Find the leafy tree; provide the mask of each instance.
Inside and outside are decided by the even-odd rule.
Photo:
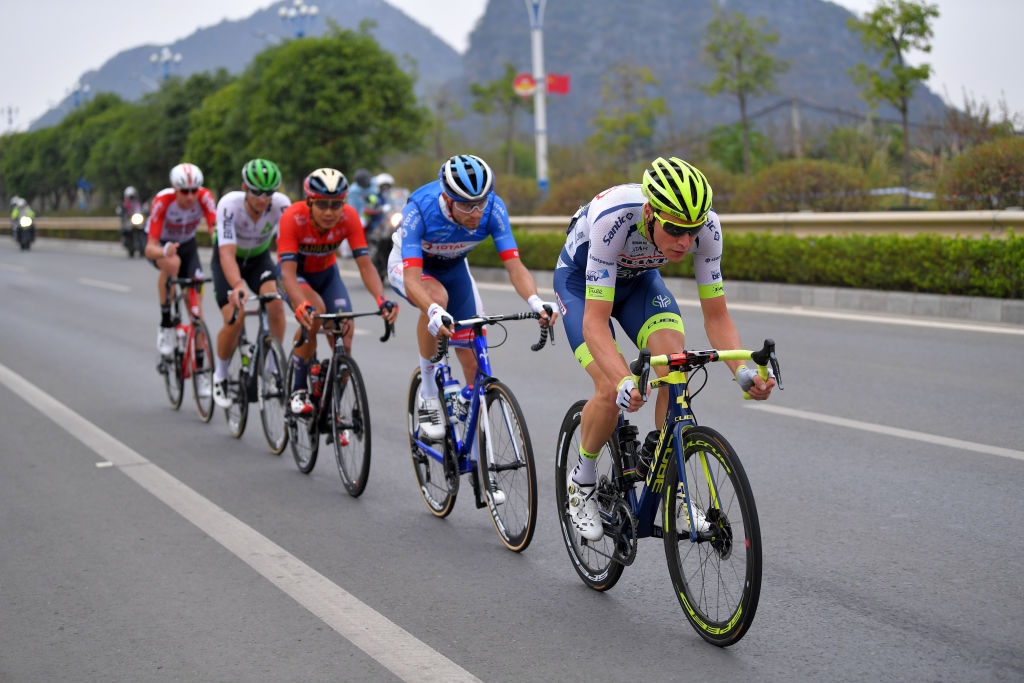
[[[73,190],[79,178],[84,178],[93,185],[93,191],[108,195],[123,189],[124,185],[117,186],[123,179],[115,168],[113,174],[92,174],[89,168],[89,160],[93,153],[96,141],[118,127],[131,107],[118,96],[111,93],[100,93],[81,108],[71,113],[58,125],[64,139],[65,161],[64,166],[65,174],[64,183]]]
[[[432,113],[431,134],[433,157],[439,160],[447,157],[446,150],[454,149],[453,139],[454,135],[448,123],[460,120],[464,117],[465,111],[460,107],[451,91],[446,86],[442,86],[427,98]]]
[[[908,190],[904,200],[909,203],[910,155],[909,150],[909,102],[918,83],[927,80],[932,72],[929,64],[913,66],[906,63],[907,53],[912,50],[930,52],[931,48],[929,41],[932,36],[931,20],[940,15],[936,6],[910,0],[881,0],[876,8],[866,14],[863,20],[849,19],[848,25],[868,50],[881,53],[880,68],[872,68],[862,62],[850,70],[855,84],[862,86],[864,99],[874,107],[881,101],[889,103],[900,112],[903,132],[903,185]]]
[[[654,144],[655,125],[659,116],[663,116],[668,109],[662,97],[645,97],[648,89],[656,89],[660,84],[649,68],[620,63],[611,69],[610,73],[602,77],[602,109],[591,121],[596,131],[589,141],[607,154],[613,155],[622,167],[634,160],[652,156]]]
[[[206,185],[222,193],[228,188],[235,189],[240,182],[240,170],[246,161],[246,113],[238,106],[240,83],[235,81],[205,98],[199,108],[192,113],[191,121],[193,125],[188,136],[185,149],[185,157],[189,159],[201,159]],[[254,156],[266,156],[258,153]]]
[[[764,94],[775,91],[775,77],[789,69],[789,62],[775,57],[768,52],[768,47],[778,43],[779,35],[766,30],[766,22],[763,17],[752,21],[740,12],[733,12],[716,7],[714,15],[707,27],[702,52],[702,60],[714,70],[714,77],[710,83],[701,86],[702,91],[713,96],[726,92],[736,96],[739,104],[743,143],[743,170],[746,175],[752,171],[750,155],[751,147],[747,108],[749,99]]]
[[[717,126],[712,129],[709,141],[709,155],[731,173],[745,173],[748,169],[755,172],[772,161],[775,151],[771,140],[757,131],[745,133],[741,122],[730,126]]]
[[[530,100],[515,93],[513,86],[516,70],[512,63],[506,61],[503,75],[496,79],[482,84],[474,83],[470,84],[470,91],[473,99],[472,108],[478,113],[489,114],[497,110],[503,120],[505,132],[506,172],[510,175],[515,174],[515,158],[514,143],[516,131],[515,127],[516,117],[519,111],[528,111]]]

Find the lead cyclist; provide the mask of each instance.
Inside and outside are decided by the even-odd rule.
[[[570,223],[565,244],[556,264],[553,284],[571,350],[594,382],[594,394],[583,408],[580,427],[581,440],[579,462],[569,475],[567,483],[570,516],[577,531],[588,540],[597,541],[604,535],[596,500],[596,459],[614,430],[620,409],[633,413],[647,401],[646,387],[639,387],[615,341],[610,319],[614,317],[639,348],[647,347],[653,356],[684,351],[684,328],[677,304],[657,269],[692,254],[707,337],[712,346],[719,349],[741,349],[739,333],[727,309],[721,272],[722,230],[717,213],[711,209],[713,192],[706,178],[697,168],[677,157],[657,158],[644,173],[641,184],[622,184],[603,191],[575,214]],[[726,361],[742,390],[758,401],[767,399],[776,383],[772,377],[766,381],[740,361]],[[667,410],[668,392],[659,390],[655,413],[656,425],[660,425]],[[663,376],[668,368],[658,367],[655,372]]]

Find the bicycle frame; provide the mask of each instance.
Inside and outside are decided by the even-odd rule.
[[[278,294],[253,294],[246,300],[256,300],[260,303],[258,309],[245,311],[246,315],[258,315],[258,326],[255,343],[255,352],[249,360],[249,365],[243,370],[247,377],[254,377],[261,367],[265,351],[263,341],[268,337],[272,337],[269,321],[269,313],[267,305],[270,301],[282,298]],[[241,347],[249,343],[244,323],[242,323],[236,346]],[[238,316],[237,309],[228,324],[234,324]],[[263,408],[263,397],[261,392],[258,396],[259,408]]]
[[[185,337],[184,360],[181,365],[181,379],[189,379],[195,368],[195,355],[194,351],[195,335],[195,329],[194,320],[199,317],[200,305],[200,296],[198,290],[207,279],[199,280],[176,278],[168,278],[166,287],[168,292],[168,298],[172,303],[172,308],[175,318],[175,328],[182,331]],[[182,301],[187,297],[188,301],[187,308],[189,316],[187,323],[180,319],[178,303]],[[175,292],[174,290],[177,285],[181,285]]]

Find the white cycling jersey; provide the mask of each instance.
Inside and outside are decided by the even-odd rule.
[[[587,288],[587,298],[613,301],[616,282],[627,280],[649,270],[662,267],[669,259],[639,230],[645,199],[640,184],[625,184],[610,188],[599,194],[587,205],[578,211],[555,268],[568,268],[584,275]],[[722,252],[722,231],[718,215],[712,210],[687,253],[693,256],[696,280],[701,298],[713,298],[724,294],[720,264]]]
[[[246,258],[257,255],[267,250],[278,232],[280,219],[283,213],[291,204],[291,200],[283,193],[275,192],[263,215],[254,223],[245,207],[246,191],[233,191],[224,195],[217,204],[217,215],[216,232],[214,238],[217,246],[236,244],[238,258]]]

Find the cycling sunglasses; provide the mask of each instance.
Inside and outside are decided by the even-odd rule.
[[[188,195],[197,193],[199,188],[177,188],[177,191],[183,194]]]
[[[654,216],[661,224],[666,233],[673,237],[681,237],[685,235],[692,237],[696,237],[705,224],[705,220],[695,225],[691,225],[675,222],[665,218],[655,211]]]
[[[458,202],[453,200],[452,203],[455,209],[464,214],[471,214],[478,211],[482,214],[483,211],[487,204],[487,200],[483,200],[475,202]]]
[[[344,200],[316,200],[312,202],[315,207],[323,211],[332,210],[336,211],[342,208],[344,204]]]
[[[251,194],[256,197],[268,197],[273,195],[276,190],[263,190],[255,189],[247,187],[247,191]]]

